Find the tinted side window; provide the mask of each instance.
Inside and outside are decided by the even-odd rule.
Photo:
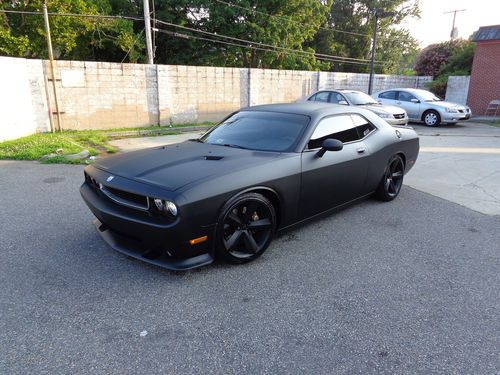
[[[380,94],[379,93],[379,98],[394,100],[396,99],[396,91],[386,91],[388,92],[384,92]]]
[[[319,92],[311,97],[309,100],[310,101],[328,102],[328,98],[330,94],[329,92]]]
[[[355,114],[352,114],[352,119],[355,125],[359,135],[360,140],[361,139],[365,137],[376,129],[376,127],[363,117],[359,115]]]
[[[406,92],[402,91],[400,91],[399,94],[399,100],[402,101],[411,102],[411,99],[416,99],[415,96],[412,95]]]
[[[350,115],[343,115],[339,116],[334,116],[323,119],[317,126],[308,144],[308,148],[311,149],[320,148],[324,140],[330,138],[337,139],[345,143],[354,141],[360,139],[358,132]]]

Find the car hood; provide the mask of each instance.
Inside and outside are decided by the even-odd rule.
[[[400,107],[387,105],[377,104],[368,104],[359,106],[365,108],[374,112],[383,112],[381,111],[387,112],[394,115],[395,114],[400,114],[405,113],[404,109]]]
[[[158,186],[171,191],[177,190],[188,184],[231,173],[235,171],[253,167],[270,161],[277,158],[282,154],[275,152],[256,151],[201,143],[194,141],[188,141],[181,143],[130,152],[105,158],[96,162],[94,166],[114,175]]]
[[[466,107],[460,104],[450,102],[442,101],[435,101],[431,102],[423,102],[431,106],[435,106],[445,108],[452,108],[465,109]]]

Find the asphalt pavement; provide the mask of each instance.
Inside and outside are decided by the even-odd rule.
[[[280,235],[263,256],[251,264],[240,266],[218,264],[187,272],[171,272],[133,260],[113,251],[100,239],[91,223],[92,216],[80,198],[78,189],[83,177],[81,166],[0,161],[0,374],[158,374],[222,374],[304,374],[500,374],[500,253],[500,218],[483,214],[405,186],[397,199],[389,203],[368,200],[333,215]]]

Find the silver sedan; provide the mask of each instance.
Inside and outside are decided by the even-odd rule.
[[[383,119],[391,125],[406,125],[409,119],[406,112],[403,108],[394,106],[380,104],[368,95],[360,91],[352,90],[320,90],[299,101],[309,101],[324,102],[336,104],[357,106],[365,108],[373,112]]]
[[[381,91],[373,94],[373,98],[382,104],[400,106],[405,109],[408,114],[410,121],[422,121],[428,126],[436,126],[441,123],[454,124],[462,120],[468,120],[471,116],[471,112],[470,107],[454,103],[444,101],[429,91],[418,89],[401,88]]]

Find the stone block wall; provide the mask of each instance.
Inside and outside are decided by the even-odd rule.
[[[28,60],[24,59],[0,57],[0,142],[32,134],[38,131],[46,131],[50,130],[47,98],[45,90],[45,86],[42,61],[38,60]]]
[[[368,86],[368,74],[260,69],[109,63],[104,62],[56,61],[55,81],[57,89],[63,129],[102,129],[145,126],[157,124],[165,125],[219,120],[242,107],[261,104],[293,102],[319,89],[334,88],[345,88],[366,91]],[[55,111],[55,103],[52,90],[52,79],[48,61],[5,58],[0,58],[0,85],[1,105],[5,108],[0,130],[0,140],[50,130],[49,113]],[[423,87],[430,77],[375,75],[374,91],[397,87]]]

